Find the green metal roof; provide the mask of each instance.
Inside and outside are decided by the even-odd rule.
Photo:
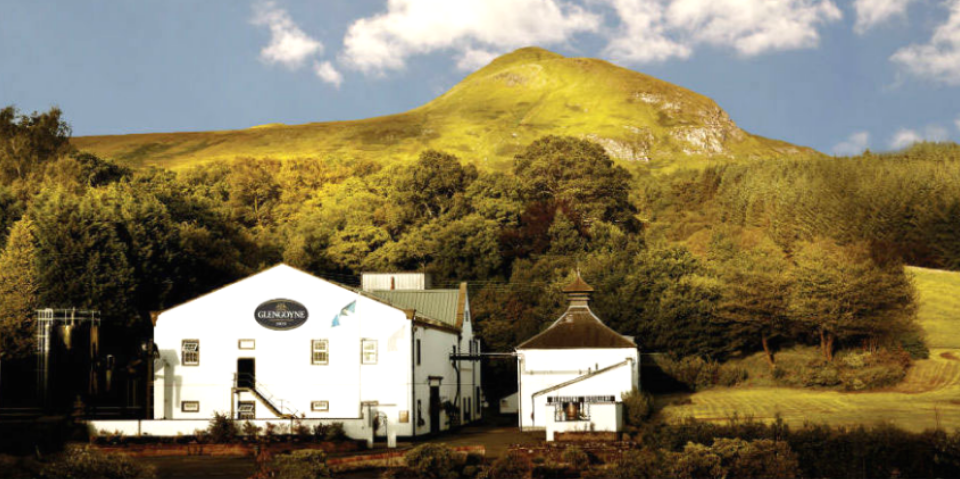
[[[442,290],[380,290],[370,291],[366,293],[403,309],[412,309],[419,315],[456,327],[458,312],[459,290],[453,289],[444,289]]]

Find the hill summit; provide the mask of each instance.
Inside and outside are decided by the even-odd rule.
[[[570,58],[532,46],[503,55],[469,76],[438,98],[409,112],[361,120],[297,125],[271,124],[242,130],[74,137],[76,147],[132,165],[182,166],[205,161],[240,157],[273,158],[364,158],[384,161],[413,158],[426,148],[442,149],[468,161],[494,168],[505,167],[522,147],[547,134],[570,135],[597,141],[614,157],[626,161],[642,161],[665,166],[688,161],[801,156],[811,154],[813,150],[749,134],[740,129],[713,100],[681,87],[597,59]]]

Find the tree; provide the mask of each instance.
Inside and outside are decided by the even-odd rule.
[[[717,265],[723,284],[722,296],[717,309],[719,317],[745,326],[760,337],[766,359],[771,368],[775,368],[774,356],[770,346],[770,339],[786,333],[790,322],[789,313],[790,287],[789,264],[782,250],[771,241],[764,239],[760,244],[734,253],[733,257]]]
[[[400,175],[395,184],[395,195],[402,204],[410,208],[416,217],[437,218],[453,207],[456,198],[463,195],[467,188],[478,176],[476,167],[469,165],[464,166],[456,156],[434,150],[427,150],[422,153],[414,164],[401,170]]]
[[[0,181],[25,180],[34,169],[73,150],[69,142],[71,131],[69,125],[61,119],[62,111],[58,108],[52,108],[45,113],[20,114],[16,108],[10,106],[0,110]]]
[[[616,165],[601,146],[592,142],[572,137],[546,136],[535,141],[515,157],[514,172],[520,182],[522,192],[528,201],[550,202],[565,206],[576,214],[578,222],[589,224],[597,219],[617,224],[634,232],[638,226],[635,217],[636,209],[629,199],[631,176],[625,169]]]
[[[24,217],[13,226],[5,248],[0,257],[0,359],[17,358],[25,357],[30,353],[35,331],[35,314],[40,305],[38,298],[40,283],[40,273],[37,255],[35,226],[29,217]]]
[[[803,245],[796,257],[796,265],[793,276],[794,285],[791,295],[791,308],[798,320],[810,326],[819,334],[821,351],[825,358],[832,360],[836,340],[859,337],[867,338],[875,348],[882,339],[888,339],[910,326],[916,311],[915,292],[900,263],[892,260],[877,263],[864,243],[841,246],[830,240],[821,239]]]

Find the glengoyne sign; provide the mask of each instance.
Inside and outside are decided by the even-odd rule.
[[[293,329],[298,327],[305,323],[308,318],[308,310],[299,302],[287,299],[273,299],[260,304],[255,311],[255,319],[261,325],[267,328],[277,330],[284,330]]]

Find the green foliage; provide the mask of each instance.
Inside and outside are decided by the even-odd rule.
[[[235,420],[227,416],[225,413],[215,412],[208,425],[206,433],[210,441],[214,443],[228,443],[235,442],[240,434],[240,430],[237,425]]]
[[[566,463],[578,470],[586,469],[590,464],[590,456],[584,451],[577,447],[571,447],[566,449],[565,449],[561,455],[561,459]]]
[[[653,397],[647,392],[641,392],[638,388],[633,388],[632,390],[621,395],[622,400],[624,421],[628,426],[639,427],[643,425],[650,417],[654,411],[654,404]]]
[[[32,352],[36,310],[39,308],[40,268],[37,250],[36,227],[29,217],[24,217],[13,226],[5,247],[0,257],[0,359],[27,357]]]
[[[155,477],[155,473],[152,467],[143,465],[123,454],[103,454],[84,444],[83,446],[68,446],[62,455],[43,467],[40,477],[63,479],[146,479]]]
[[[405,454],[404,458],[406,466],[416,477],[430,479],[445,479],[458,477],[458,468],[461,464],[456,452],[445,444],[427,443],[416,447]]]
[[[277,477],[288,479],[320,479],[333,477],[327,465],[327,458],[325,453],[320,450],[305,449],[293,451],[289,453],[275,456],[270,467],[275,471]]]
[[[748,379],[748,371],[735,362],[727,362],[723,363],[713,360],[708,360],[698,356],[686,356],[676,361],[668,356],[660,356],[655,358],[656,364],[668,375],[686,386],[691,390],[701,390],[716,386],[730,387],[743,383]]]
[[[513,479],[530,477],[533,470],[533,465],[530,459],[524,453],[514,450],[510,450],[492,463],[489,472],[490,479]]]

